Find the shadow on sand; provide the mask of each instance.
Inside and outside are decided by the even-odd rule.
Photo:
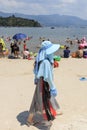
[[[20,125],[26,125],[27,118],[29,113],[28,111],[24,111],[22,112],[17,115],[17,119],[20,123]]]
[[[20,123],[21,127],[23,125],[28,125],[26,124],[29,113],[29,111],[25,111],[23,112],[22,112],[17,115],[17,119]],[[40,130],[50,130],[52,124],[50,122],[46,121],[44,121],[40,122],[38,125],[38,123],[34,125],[33,126]],[[38,116],[36,116],[36,119],[39,119],[39,122],[40,120]]]

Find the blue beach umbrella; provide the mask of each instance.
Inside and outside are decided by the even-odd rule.
[[[17,40],[22,40],[27,38],[27,35],[22,33],[18,33],[14,35],[13,38],[13,39],[19,41]]]

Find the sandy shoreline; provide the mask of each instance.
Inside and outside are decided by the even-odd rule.
[[[0,129],[5,130],[36,130],[36,128],[32,126],[28,128],[25,124],[25,122],[28,112],[29,108],[32,98],[35,87],[33,83],[34,78],[33,71],[33,66],[34,60],[14,59],[6,59],[1,58],[0,61],[0,89],[0,114],[1,118],[0,123]],[[87,71],[86,73],[87,65],[87,60],[85,59],[76,59],[72,58],[66,59],[62,58],[59,62],[59,67],[54,69],[54,78],[55,84],[58,90],[58,96],[56,97],[58,101],[63,112],[63,115],[59,116],[53,121],[53,125],[51,129],[52,130],[57,130],[55,129],[62,130],[87,130],[87,100],[86,102],[87,94],[87,81],[80,81],[81,76],[82,77],[86,77],[87,79]]]

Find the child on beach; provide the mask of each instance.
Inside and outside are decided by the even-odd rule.
[[[24,39],[23,46],[23,47],[24,52],[27,48],[26,41]]]
[[[23,59],[27,59],[31,57],[30,56],[29,49],[28,48],[24,50],[23,53]]]

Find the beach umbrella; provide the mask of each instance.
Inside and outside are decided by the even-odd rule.
[[[27,35],[22,33],[18,33],[14,35],[13,38],[13,39],[18,41],[19,40],[23,40],[27,38]]]

